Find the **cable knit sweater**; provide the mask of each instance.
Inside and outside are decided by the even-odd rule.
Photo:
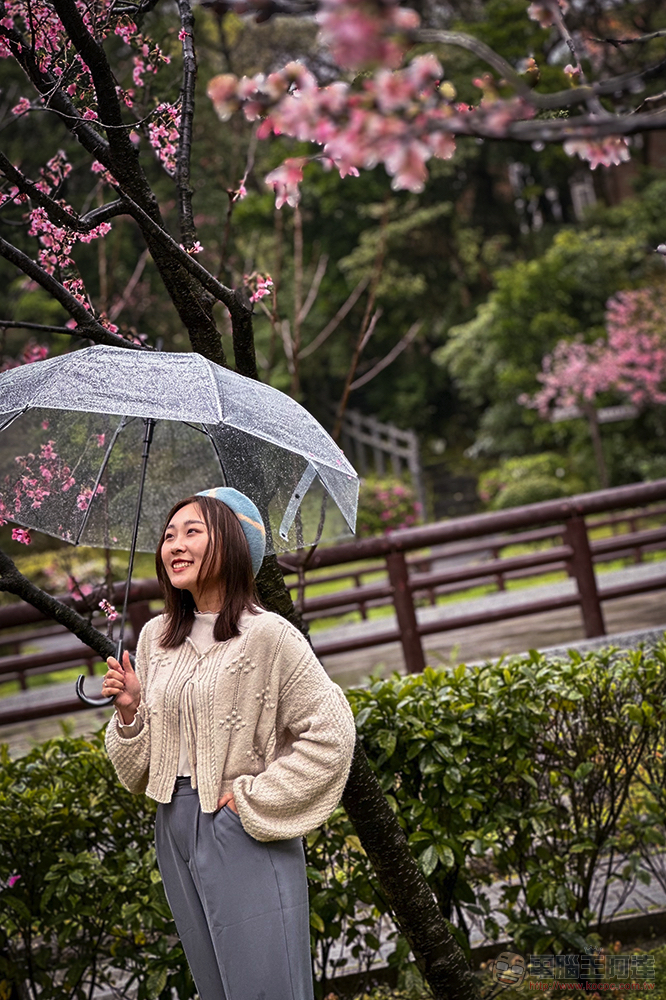
[[[134,736],[125,736],[116,715],[108,724],[106,747],[122,784],[133,793],[143,792],[160,803],[170,802],[177,773],[180,741],[179,705],[187,704],[189,752],[193,786],[197,788],[203,813],[215,812],[220,795],[232,791],[243,827],[255,840],[272,841],[303,835],[326,820],[341,798],[351,762],[355,738],[353,715],[340,688],[330,680],[302,634],[280,616],[264,610],[255,615],[246,611],[239,620],[240,636],[199,651],[190,638],[176,649],[166,649],[158,644],[165,617],[153,618],[142,630],[137,647],[136,668],[142,691]]]

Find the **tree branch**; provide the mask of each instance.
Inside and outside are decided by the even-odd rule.
[[[192,13],[191,0],[178,0],[178,8],[180,16],[183,58],[183,71],[181,91],[181,106],[180,135],[176,163],[176,180],[179,202],[180,228],[181,240],[186,248],[191,247],[196,239],[196,230],[193,217],[192,202],[193,193],[190,182],[190,167],[195,101],[195,89],[197,74],[197,64],[193,38],[194,20]]]
[[[85,306],[81,303],[59,282],[39,265],[17,248],[0,237],[0,255],[11,262],[40,285],[61,304],[66,311],[77,321],[78,327],[76,331],[70,331],[76,335],[91,340],[96,343],[133,349],[143,349],[141,345],[135,344],[111,332],[98,322]]]
[[[632,71],[606,80],[547,94],[541,94],[530,88],[509,62],[478,38],[464,33],[434,29],[419,29],[410,35],[415,42],[435,44],[439,43],[466,49],[488,64],[513,86],[521,97],[536,108],[544,110],[554,110],[587,102],[593,97],[608,96],[633,91],[640,82],[662,74],[666,65],[666,59],[639,71]]]
[[[607,43],[615,46],[640,43],[644,43],[659,37],[666,37],[666,29],[655,31],[651,33],[631,38],[594,38],[593,41],[600,43]]]
[[[351,383],[349,387],[350,391],[354,391],[366,384],[394,361],[413,341],[422,327],[422,321],[418,321],[413,324],[405,335],[391,350],[387,355],[362,376]]]
[[[10,557],[0,549],[0,590],[14,594],[35,607],[45,615],[61,624],[104,659],[115,654],[115,644],[95,628],[73,608],[66,605],[31,583],[18,569]]]
[[[54,199],[38,188],[36,184],[26,176],[0,151],[0,171],[23,193],[36,203],[47,210],[51,218],[60,225],[79,233],[88,233],[103,222],[121,214],[127,214],[127,207],[120,199],[92,210],[82,217],[70,212]]]
[[[116,165],[123,161],[134,166],[133,173],[142,172],[138,166],[137,152],[129,137],[130,126],[126,125],[122,117],[121,107],[116,88],[116,82],[103,48],[97,42],[89,32],[77,7],[73,0],[53,0],[53,6],[67,33],[91,74],[95,90],[101,124],[105,127],[110,126],[107,135],[110,153]]]
[[[329,322],[311,342],[300,351],[299,357],[302,359],[308,356],[316,350],[337,328],[341,322],[351,310],[358,300],[370,281],[369,275],[361,279],[340,308]]]
[[[143,208],[121,190],[117,190],[128,208],[128,212],[137,222],[141,228],[146,230],[163,247],[176,257],[179,264],[187,270],[189,274],[196,278],[205,289],[213,295],[216,300],[222,302],[231,312],[233,307],[240,305],[233,290],[223,285],[178,244],[168,233],[165,229],[154,221]]]

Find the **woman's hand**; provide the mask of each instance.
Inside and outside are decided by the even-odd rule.
[[[125,724],[132,724],[141,700],[141,690],[139,681],[131,664],[129,653],[124,651],[122,666],[114,656],[107,659],[108,671],[104,678],[102,686],[102,695],[115,697],[115,706]]]
[[[238,816],[238,811],[236,807],[234,798],[231,793],[227,793],[220,798],[218,802],[218,810],[225,806],[229,806]]]

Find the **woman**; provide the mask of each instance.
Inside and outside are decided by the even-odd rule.
[[[254,584],[265,550],[265,529],[255,504],[232,488],[219,488],[181,501],[170,511],[156,554],[157,573],[165,596],[165,614],[151,620],[140,633],[134,670],[125,652],[122,665],[111,656],[102,691],[115,696],[115,713],[107,728],[106,747],[123,786],[157,800],[156,842],[158,862],[171,909],[201,1000],[312,1000],[308,904],[302,836],[328,818],[343,792],[356,736],[352,714],[341,690],[330,680],[302,635],[284,619],[257,606]]]

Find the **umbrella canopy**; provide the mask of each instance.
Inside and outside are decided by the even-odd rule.
[[[267,552],[277,552],[309,545],[321,539],[332,539],[354,530],[359,486],[356,472],[327,432],[303,407],[278,390],[220,367],[197,354],[131,351],[97,345],[0,374],[0,517],[81,545],[130,549],[146,419],[155,420],[136,548],[154,552],[166,512],[181,498],[215,486],[230,485],[248,495],[260,509],[267,528]],[[329,494],[336,503],[325,506]]]

